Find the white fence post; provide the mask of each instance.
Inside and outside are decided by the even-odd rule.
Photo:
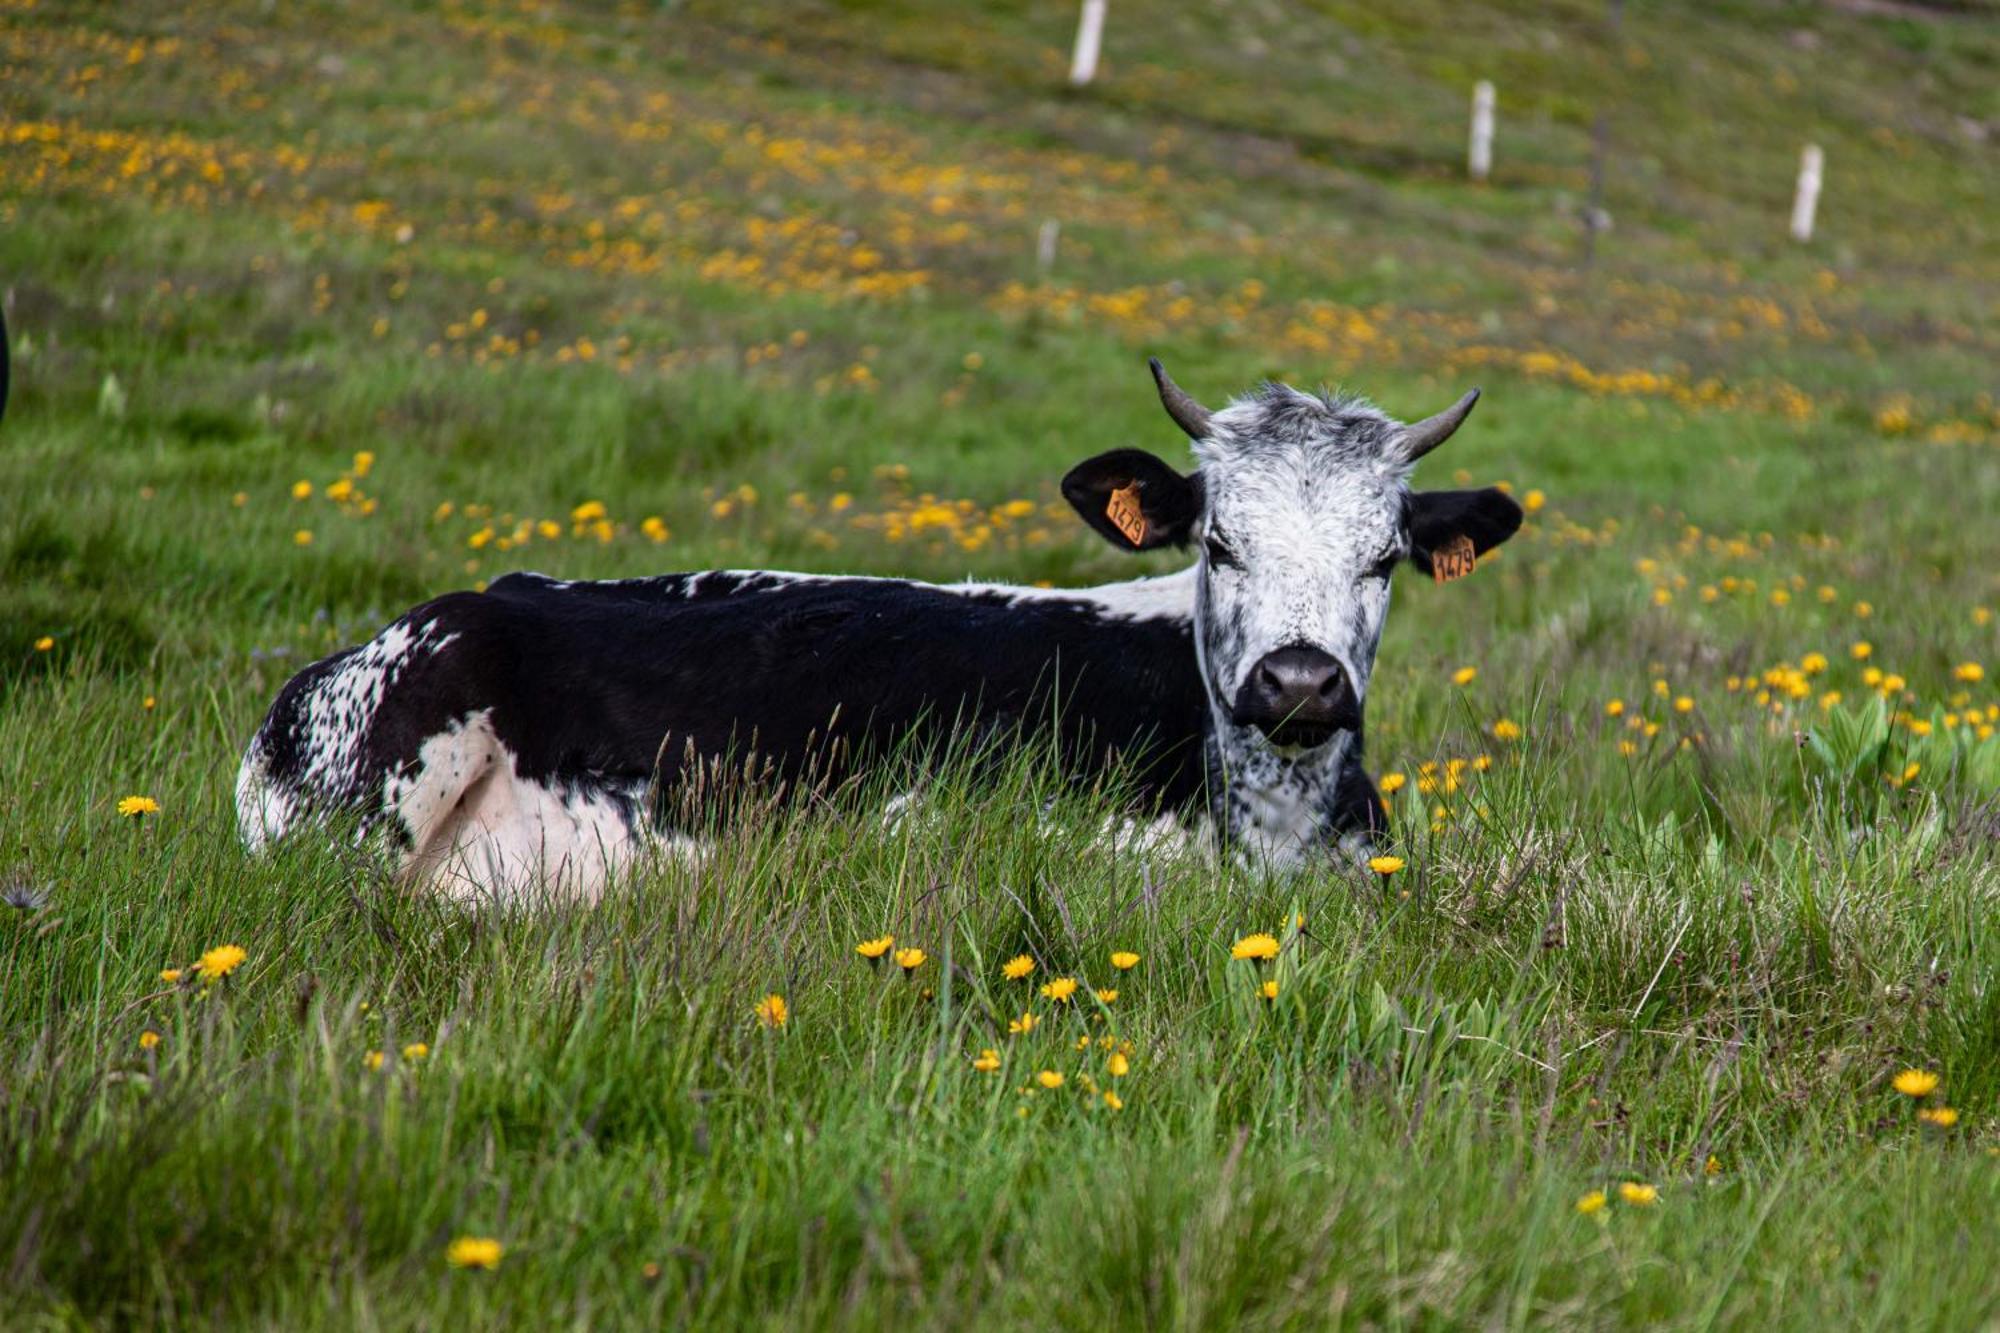
[[[1108,0],[1083,0],[1079,24],[1076,35],[1069,81],[1072,86],[1081,87],[1088,85],[1096,77]]]
[[[1821,190],[1824,156],[1821,147],[1809,143],[1802,152],[1790,225],[1790,233],[1793,239],[1800,242],[1811,241],[1814,228],[1817,202]]]
[[[1050,218],[1043,221],[1038,229],[1036,251],[1036,263],[1039,271],[1044,277],[1051,272],[1056,258],[1060,231],[1060,222],[1056,219]]]
[[[1490,174],[1494,128],[1495,96],[1494,86],[1490,81],[1482,80],[1476,83],[1473,94],[1468,160],[1469,174],[1474,181],[1484,183]]]

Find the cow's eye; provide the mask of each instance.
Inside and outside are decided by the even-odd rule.
[[[1399,552],[1393,550],[1378,558],[1370,568],[1369,576],[1386,582],[1392,575],[1401,557]]]
[[[1239,568],[1240,564],[1233,550],[1220,534],[1211,532],[1205,540],[1205,548],[1209,564],[1213,567]]]

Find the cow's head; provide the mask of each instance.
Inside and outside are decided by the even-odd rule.
[[[1258,734],[1281,754],[1302,758],[1358,726],[1388,604],[1391,573],[1403,560],[1443,579],[1467,571],[1476,557],[1515,534],[1522,509],[1500,490],[1414,492],[1407,482],[1415,462],[1454,433],[1478,399],[1476,389],[1436,416],[1404,426],[1359,399],[1305,392],[1272,383],[1212,414],[1178,387],[1155,359],[1152,366],[1166,411],[1193,440],[1199,468],[1187,477],[1142,449],[1118,449],[1080,463],[1063,479],[1064,494],[1087,522],[1115,545],[1133,551],[1197,543],[1196,639],[1203,676],[1220,721]]]

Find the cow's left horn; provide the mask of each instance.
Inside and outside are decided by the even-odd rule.
[[[1210,412],[1179,387],[1167,373],[1159,359],[1149,357],[1149,365],[1157,384],[1161,400],[1170,417],[1192,438],[1198,440],[1206,438],[1209,433]]]
[[[1445,441],[1460,427],[1480,397],[1480,390],[1476,388],[1469,391],[1451,407],[1435,415],[1405,427],[1401,437],[1401,447],[1404,461],[1413,463]]]

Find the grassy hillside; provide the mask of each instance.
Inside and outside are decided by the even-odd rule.
[[[0,1064],[0,1325],[370,1326],[706,1323],[1982,1326],[2000,1317],[2000,1278],[1968,1258],[2000,1209],[2000,624],[2000,406],[2000,27],[1990,6],[1720,4],[1692,9],[1571,4],[1113,3],[1099,84],[1067,90],[1070,0],[956,6],[880,3],[97,5],[0,1],[0,266],[15,384],[0,436]],[[1481,408],[1419,482],[1508,482],[1534,512],[1503,557],[1448,588],[1403,581],[1370,699],[1371,767],[1390,775],[1401,873],[1380,883],[1340,866],[1286,881],[1100,846],[1106,796],[1060,792],[1026,759],[995,783],[940,782],[928,818],[885,830],[867,801],[809,812],[756,809],[693,864],[651,871],[599,908],[473,918],[400,896],[371,857],[306,846],[251,864],[236,850],[229,792],[240,747],[287,676],[427,596],[524,567],[581,578],[730,564],[1081,584],[1175,563],[1120,558],[1075,522],[1053,485],[1070,462],[1121,443],[1184,457],[1143,368],[1150,353],[1211,403],[1267,377],[1347,386],[1410,418],[1483,385]],[[1501,130],[1490,184],[1462,179],[1466,99],[1476,78],[1498,83]],[[1792,177],[1804,142],[1828,154],[1818,237],[1786,238]],[[1608,128],[1607,231],[1584,263],[1593,122]],[[928,954],[910,979],[853,951],[883,932]],[[223,944],[248,955],[224,980],[161,979]],[[496,1270],[449,1265],[460,1237],[500,1241]],[[1229,953],[1258,930],[1284,945],[1269,969]],[[1906,1068],[1940,1076],[1921,1097],[1894,1088]]]

